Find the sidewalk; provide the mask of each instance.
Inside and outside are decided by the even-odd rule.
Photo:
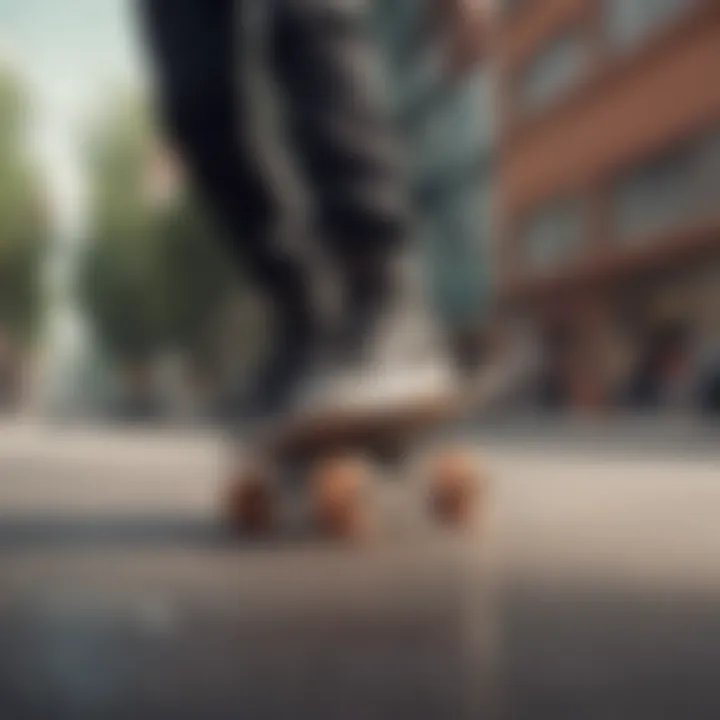
[[[481,442],[486,441],[501,445],[545,446],[550,445],[576,451],[595,450],[639,453],[644,455],[666,453],[690,458],[696,456],[717,457],[720,464],[720,422],[713,423],[696,416],[646,416],[615,414],[600,418],[566,415],[510,413],[470,419],[460,431]],[[69,453],[75,448],[85,454],[90,450],[100,454],[125,453],[162,456],[168,452],[179,452],[184,456],[206,455],[209,449],[217,449],[222,437],[221,429],[208,425],[181,427],[164,425],[126,426],[111,424],[55,424],[38,419],[16,418],[0,420],[0,453],[41,446]]]
[[[180,457],[187,462],[203,462],[218,449],[220,436],[210,428],[179,429],[160,426],[126,426],[94,424],[64,424],[48,422],[38,418],[0,419],[0,457],[21,457],[41,452],[43,456],[64,459],[82,458],[86,459],[151,462],[156,461],[162,463],[170,455]]]
[[[470,430],[480,441],[484,439],[501,444],[557,445],[569,450],[607,450],[612,452],[648,454],[669,454],[690,458],[698,456],[717,457],[720,464],[720,422],[712,422],[698,416],[684,415],[646,415],[616,414],[593,418],[588,416],[521,413],[477,419],[467,424]]]

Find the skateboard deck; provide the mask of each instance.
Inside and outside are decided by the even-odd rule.
[[[461,418],[487,402],[492,386],[486,383],[464,384],[451,390],[412,395],[397,401],[385,401],[370,405],[350,404],[294,414],[260,433],[253,441],[264,453],[282,462],[288,462],[330,454],[363,451],[382,457],[386,451],[415,442],[418,437]],[[389,461],[395,453],[390,453]]]

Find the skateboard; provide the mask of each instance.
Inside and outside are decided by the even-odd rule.
[[[448,392],[406,398],[401,402],[378,403],[369,407],[345,406],[290,415],[274,425],[259,431],[246,440],[240,456],[235,462],[224,494],[224,511],[228,525],[234,532],[253,535],[273,533],[282,530],[279,509],[281,497],[288,487],[299,488],[307,503],[309,524],[323,536],[344,539],[362,538],[372,531],[371,510],[373,484],[380,479],[413,479],[422,494],[423,509],[432,521],[457,529],[468,527],[479,515],[489,480],[470,444],[445,442],[442,437],[452,434],[457,422],[489,406],[511,379],[506,368],[494,373],[485,373],[479,381],[464,384]],[[417,451],[432,448],[422,462],[415,463]]]

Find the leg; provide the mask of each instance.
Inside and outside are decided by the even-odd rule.
[[[338,3],[333,0],[278,0],[273,20],[272,51],[277,78],[285,93],[289,127],[303,169],[311,184],[323,233],[331,251],[344,273],[350,302],[363,307],[376,304],[386,290],[384,286],[390,257],[407,236],[407,200],[393,141],[390,120],[384,109],[380,83],[376,71],[371,42],[367,35],[364,3]]]
[[[290,376],[297,376],[311,339],[313,321],[306,281],[298,263],[275,244],[280,201],[272,193],[246,130],[244,94],[236,70],[240,57],[235,0],[143,0],[142,10],[159,87],[161,110],[172,141],[179,151],[189,171],[214,213],[224,226],[231,251],[277,306],[279,346],[258,384],[262,395],[267,389],[273,397],[270,402],[283,402]]]

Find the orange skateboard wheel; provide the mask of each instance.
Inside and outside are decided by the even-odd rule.
[[[275,523],[275,499],[271,487],[269,473],[256,468],[248,468],[237,473],[230,481],[225,498],[225,513],[228,521],[232,528],[240,532],[254,534],[263,534],[272,530]]]
[[[320,531],[329,536],[340,539],[357,539],[365,534],[368,526],[366,488],[371,475],[368,466],[358,458],[350,457],[340,457],[319,461],[311,471],[310,482],[314,519]]]
[[[455,448],[442,451],[431,459],[428,472],[430,509],[434,516],[444,524],[457,527],[468,524],[475,514],[483,489],[483,480],[477,458],[471,451]]]

